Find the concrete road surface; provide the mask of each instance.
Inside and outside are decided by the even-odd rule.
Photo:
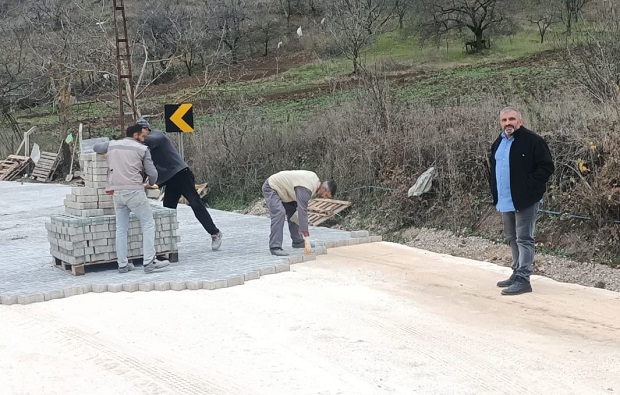
[[[291,271],[272,275],[234,287],[215,290],[88,294],[36,304],[0,306],[0,394],[457,394],[620,394],[620,293],[555,282],[542,277],[533,277],[534,293],[515,297],[501,296],[495,282],[509,275],[506,268],[383,242],[331,249],[314,261],[291,265]]]

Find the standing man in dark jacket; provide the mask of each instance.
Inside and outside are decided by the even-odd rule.
[[[502,295],[517,295],[532,291],[530,280],[533,266],[534,252],[534,234],[537,215],[547,183],[554,170],[552,155],[547,144],[543,138],[523,126],[524,121],[519,111],[511,107],[507,107],[500,111],[500,124],[502,131],[491,147],[490,164],[490,186],[494,203],[501,216],[505,235],[512,251],[512,266],[513,272],[509,279],[498,282],[497,286],[503,288]]]
[[[144,118],[140,118],[137,122],[147,134],[144,139],[144,144],[149,147],[154,164],[158,172],[157,185],[166,187],[163,202],[163,206],[167,208],[176,209],[181,196],[185,197],[197,218],[203,227],[211,236],[211,246],[214,251],[221,247],[222,239],[222,233],[215,225],[195,188],[195,177],[185,161],[177,151],[169,137],[159,130],[151,130],[148,122]]]

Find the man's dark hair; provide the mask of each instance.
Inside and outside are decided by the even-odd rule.
[[[133,137],[134,133],[141,133],[142,131],[142,126],[138,124],[135,124],[128,127],[127,126],[126,133],[126,137]]]
[[[336,183],[332,180],[328,180],[330,181],[325,181],[326,188],[328,189],[331,194],[332,198],[333,197],[336,195],[337,187]]]

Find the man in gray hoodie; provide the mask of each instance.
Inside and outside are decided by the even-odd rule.
[[[127,250],[129,218],[131,211],[137,217],[141,225],[143,237],[143,266],[146,273],[168,266],[170,261],[156,261],[155,238],[155,222],[153,217],[152,210],[144,189],[144,173],[148,179],[149,185],[154,185],[158,175],[147,147],[142,144],[145,134],[140,126],[132,125],[126,129],[126,137],[120,140],[96,143],[92,149],[99,154],[106,154],[109,169],[108,178],[109,189],[113,191],[113,198],[116,215],[116,249],[119,273],[125,273],[134,269],[134,265],[128,262]]]
[[[176,210],[180,196],[184,196],[202,226],[211,236],[211,246],[214,251],[220,248],[222,241],[222,233],[215,225],[210,215],[196,190],[194,174],[176,149],[169,137],[159,130],[151,130],[148,121],[141,117],[137,122],[145,133],[144,143],[149,147],[154,164],[158,172],[157,185],[166,187],[162,206]]]

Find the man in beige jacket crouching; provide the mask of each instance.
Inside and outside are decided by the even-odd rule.
[[[321,182],[319,178],[314,172],[303,170],[280,171],[271,176],[263,183],[262,190],[271,216],[271,227],[269,243],[269,248],[272,255],[281,256],[289,255],[282,248],[284,219],[286,218],[291,236],[293,248],[304,248],[304,238],[309,236],[308,225],[308,203],[313,195],[320,198],[332,198],[336,192],[336,183],[330,180]],[[298,223],[290,220],[297,211],[298,217]]]

